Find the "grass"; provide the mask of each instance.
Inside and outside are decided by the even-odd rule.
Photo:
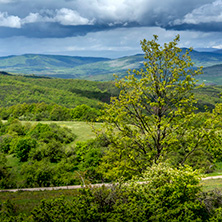
[[[74,134],[77,135],[77,140],[76,138],[75,142],[80,141],[85,141],[96,137],[95,133],[93,131],[93,127],[96,129],[100,129],[101,128],[103,124],[101,123],[93,123],[93,126],[92,124],[92,123],[83,122],[77,121],[73,122],[73,121],[64,121],[60,122],[54,122],[56,123],[62,127],[66,127],[71,129]]]
[[[26,123],[28,122],[32,124],[42,123],[45,124],[55,123],[62,127],[66,127],[72,130],[72,131],[77,137],[75,141],[73,142],[75,143],[79,141],[86,141],[90,139],[92,139],[96,137],[95,133],[93,132],[93,128],[98,129],[102,128],[103,123],[89,123],[81,121],[38,121],[40,122],[34,121],[23,121],[21,122]]]
[[[14,205],[16,210],[16,214],[25,213],[23,214],[29,215],[32,210],[41,203],[41,200],[46,199],[52,199],[57,198],[62,196],[67,200],[71,200],[73,196],[79,195],[79,191],[76,189],[72,190],[62,190],[42,191],[37,191],[31,192],[27,191],[25,192],[21,191],[17,192],[0,192],[0,203],[2,203],[8,200]],[[206,180],[201,182],[203,189],[204,192],[211,190],[216,189],[222,190],[222,179],[212,179],[210,180]]]
[[[219,162],[215,163],[215,168],[213,172],[211,173],[209,173],[205,176],[215,176],[222,175],[222,162]]]
[[[201,181],[201,183],[203,187],[203,191],[207,191],[217,189],[222,191],[222,179],[211,179],[207,180]]]
[[[30,215],[30,212],[37,206],[41,203],[41,200],[46,199],[50,199],[57,198],[61,196],[62,196],[66,199],[72,199],[72,197],[79,194],[79,190],[55,190],[51,191],[45,191],[25,192],[21,192],[23,191],[15,192],[0,192],[0,203],[2,203],[8,200],[15,206],[16,212],[17,214],[24,213],[27,215]]]
[[[212,179],[201,181],[201,183],[203,186],[203,190],[206,191],[212,190],[214,189],[218,189],[222,191],[222,179],[218,179],[220,178],[216,179]],[[211,173],[206,174],[205,176],[209,177],[212,176],[217,176],[222,175],[222,162],[218,162],[216,163],[215,164],[215,170]]]

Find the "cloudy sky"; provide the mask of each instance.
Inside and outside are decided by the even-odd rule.
[[[132,54],[141,53],[140,44],[140,40],[145,39],[151,39],[153,34],[158,34],[160,43],[171,41],[178,33],[181,36],[180,47],[209,48],[222,48],[222,0],[114,0],[0,0],[0,56],[15,55],[27,53],[61,54],[66,55],[93,56],[98,56],[114,58]]]

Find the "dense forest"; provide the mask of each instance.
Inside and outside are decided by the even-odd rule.
[[[68,80],[45,78],[39,78],[35,76],[13,76],[3,72],[0,76],[1,102],[0,115],[1,119],[0,126],[0,189],[32,187],[66,186],[77,184],[88,185],[69,198],[62,197],[44,200],[28,212],[24,213],[19,212],[12,201],[1,201],[0,210],[0,220],[5,221],[162,221],[222,221],[222,213],[221,192],[212,190],[208,191],[203,191],[200,181],[204,174],[212,173],[216,168],[216,164],[222,162],[222,123],[221,86],[201,86],[194,78],[202,73],[202,68],[194,68],[188,50],[181,56],[182,50],[177,47],[179,36],[162,48],[158,43],[158,37],[154,36],[153,41],[144,40],[140,42],[145,55],[144,69],[138,70],[129,70],[125,78],[116,80],[115,84],[111,82],[94,82],[83,80]],[[76,142],[77,137],[73,131],[68,128],[57,125],[52,121],[69,121],[101,121],[101,128],[92,127],[96,135],[94,139]],[[94,188],[90,184],[108,182],[109,186]],[[47,119],[50,123],[44,123]]]

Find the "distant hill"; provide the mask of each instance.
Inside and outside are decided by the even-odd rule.
[[[206,67],[215,65],[220,64],[222,64],[222,55],[221,53],[211,52],[200,52],[193,50],[190,54],[192,61],[193,63],[194,61],[194,65],[198,67],[201,66]]]
[[[198,79],[202,82],[203,82],[207,85],[222,85],[222,64],[217,64],[219,65],[208,66],[210,67],[203,68],[203,74],[199,76],[198,75]]]
[[[71,73],[70,69],[74,69],[77,66],[103,61],[107,61],[111,60],[107,58],[91,57],[66,56],[56,55],[31,54],[24,54],[24,55],[1,57],[0,58],[0,70],[13,73],[22,74],[28,74],[43,75],[47,76],[52,75],[64,75],[64,78],[74,78],[76,77],[69,74]],[[65,75],[68,74],[68,76]]]
[[[44,76],[61,78],[66,79],[82,79],[104,81],[109,80],[113,80],[113,75],[114,73],[124,77],[128,69],[138,69],[143,67],[144,55],[140,54],[130,56],[126,56],[121,58],[115,59],[101,58],[87,57],[65,56],[56,55],[26,54],[25,55],[17,56],[0,57],[0,70],[11,73],[29,75],[37,75]],[[197,77],[202,81],[206,80],[207,83],[212,84],[222,84],[219,77],[222,76],[222,71],[218,68],[222,63],[222,55],[221,51],[207,52],[199,52],[194,50],[190,54],[193,62],[196,67],[203,66],[204,68],[205,76]],[[187,51],[183,48],[183,52]]]
[[[213,50],[215,51],[213,52],[217,53],[222,54],[222,49]]]

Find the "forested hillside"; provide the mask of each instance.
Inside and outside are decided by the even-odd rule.
[[[73,107],[84,104],[88,105],[92,107],[98,107],[100,102],[109,102],[110,96],[119,94],[117,90],[112,82],[96,82],[81,80],[50,79],[46,78],[38,78],[31,76],[26,77],[5,75],[0,74],[0,106],[9,106],[17,104],[26,103],[39,103],[37,102],[54,103],[67,107]]]
[[[69,108],[73,108],[79,105],[85,104],[91,107],[98,108],[100,107],[99,103],[109,103],[111,96],[117,96],[120,90],[121,89],[116,88],[114,82],[102,82],[82,80],[66,79],[46,78],[34,76],[16,76],[12,75],[0,74],[0,107],[8,107],[14,105],[26,103],[29,104],[34,103],[38,103],[55,104]],[[198,100],[198,106],[200,111],[204,111],[204,106],[207,105],[211,110],[217,102],[222,101],[220,97],[222,90],[222,86],[206,86],[202,88],[194,90],[195,96]]]

